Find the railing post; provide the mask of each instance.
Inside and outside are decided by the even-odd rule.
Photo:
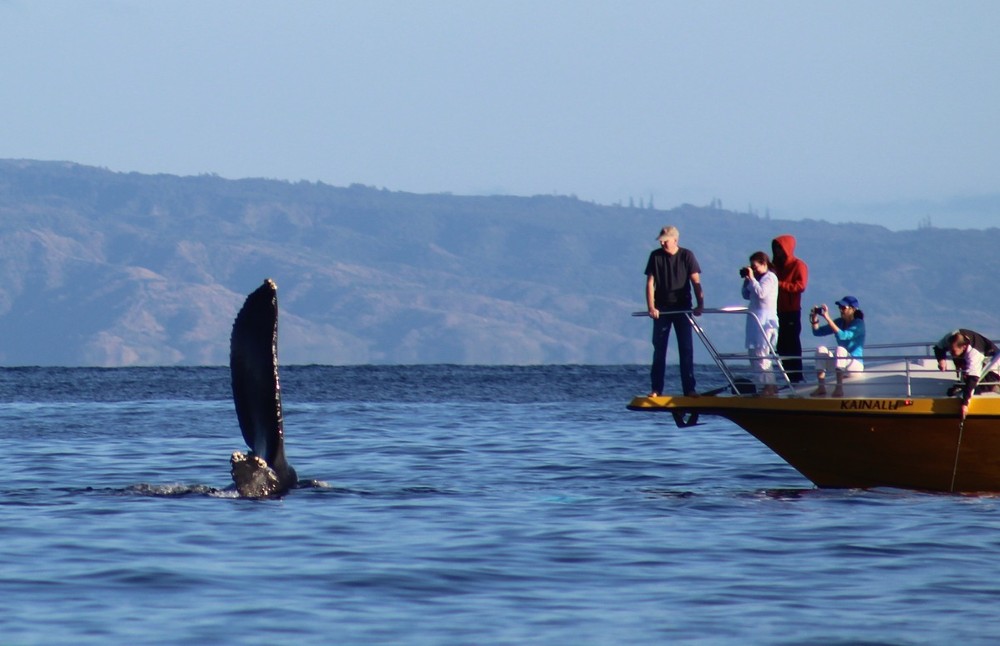
[[[911,381],[911,370],[910,372],[911,361],[909,357],[904,358],[905,366],[905,378],[907,398],[912,396]]]

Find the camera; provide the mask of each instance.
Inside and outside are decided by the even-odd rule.
[[[818,316],[822,314],[826,311],[825,307],[821,305],[813,307],[810,311],[810,316]]]
[[[739,273],[740,277],[745,279],[745,278],[749,277],[750,273],[750,269],[747,267],[741,267],[739,271]]]

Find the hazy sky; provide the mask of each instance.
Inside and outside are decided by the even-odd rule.
[[[1,157],[72,161],[122,171],[317,180],[336,185],[359,183],[396,190],[466,194],[568,194],[606,204],[653,199],[657,209],[721,199],[725,209],[767,211],[775,218],[873,221],[895,228],[914,228],[924,216],[943,227],[950,212],[961,226],[1000,226],[1000,1],[738,1],[540,0],[257,1],[251,0],[0,0]],[[949,199],[993,197],[990,208],[957,209]]]

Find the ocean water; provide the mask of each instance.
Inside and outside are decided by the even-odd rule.
[[[646,366],[459,367],[455,366],[355,367],[282,367],[287,453],[301,476],[318,482],[278,500],[250,501],[229,494],[228,455],[242,446],[224,368],[63,369],[17,368],[0,369],[0,444],[4,454],[0,502],[0,644],[665,644],[992,644],[1000,640],[1000,499],[891,490],[819,490],[739,428],[720,419],[677,430],[669,416],[628,412],[628,398],[647,389]]]

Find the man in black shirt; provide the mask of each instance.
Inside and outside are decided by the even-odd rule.
[[[651,372],[651,397],[663,394],[666,357],[671,326],[676,331],[682,388],[685,396],[696,396],[693,360],[693,338],[691,322],[683,312],[693,310],[694,315],[700,316],[704,307],[704,298],[700,280],[700,267],[694,253],[687,249],[679,247],[679,232],[675,226],[665,226],[658,237],[661,248],[650,253],[646,268],[646,299],[649,316],[653,319],[653,341],[654,351]],[[693,308],[691,295],[692,287],[697,301],[697,306]]]

